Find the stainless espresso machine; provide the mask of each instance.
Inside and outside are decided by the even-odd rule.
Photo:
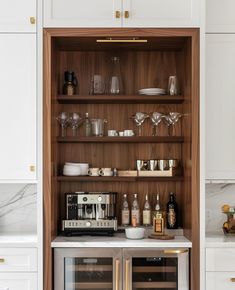
[[[62,220],[62,230],[65,235],[82,235],[86,234],[99,235],[111,235],[117,230],[116,207],[116,192],[77,192],[73,193],[66,194],[66,220]]]

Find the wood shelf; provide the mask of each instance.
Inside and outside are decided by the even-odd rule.
[[[150,182],[175,182],[184,180],[183,176],[163,177],[123,177],[115,176],[109,177],[99,176],[95,177],[87,176],[59,176],[55,178],[57,179],[56,180],[60,182],[134,182],[138,181],[145,182],[143,181]]]
[[[87,104],[91,103],[96,104],[114,104],[112,103],[119,104],[117,103],[124,104],[135,104],[133,103],[140,104],[152,103],[155,104],[178,104],[183,103],[185,97],[181,96],[159,95],[150,96],[148,95],[74,95],[72,96],[60,95],[58,96],[57,97],[57,101],[61,104]]]
[[[57,137],[57,142],[60,143],[183,143],[184,141],[184,137],[180,136],[143,136],[123,137],[111,137],[107,136],[101,137],[86,137],[82,136],[74,137],[71,136],[67,137]]]

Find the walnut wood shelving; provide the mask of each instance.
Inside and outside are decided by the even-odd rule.
[[[59,176],[55,178],[58,180],[56,181],[63,182],[134,182],[139,181],[144,182],[142,181],[151,182],[173,182],[185,180],[183,176],[163,177],[121,177],[117,176],[113,177],[107,177],[99,176],[95,177],[85,176]]]
[[[183,103],[185,97],[181,96],[159,95],[150,96],[148,95],[76,95],[70,96],[60,95],[58,96],[57,97],[57,101],[61,104],[87,104],[91,103],[96,104],[114,104],[112,103],[118,104],[116,103],[123,104],[145,104],[149,103],[162,104],[178,104]]]
[[[183,143],[184,141],[184,137],[180,136],[144,136],[124,137],[111,137],[107,136],[101,137],[86,137],[82,136],[74,137],[71,136],[67,137],[57,137],[57,142],[60,143]]]

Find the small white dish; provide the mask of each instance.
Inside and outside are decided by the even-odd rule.
[[[139,94],[146,95],[159,95],[166,94],[166,90],[159,88],[144,88],[146,89],[141,89],[137,92],[139,92]]]
[[[125,229],[125,234],[127,239],[137,240],[140,239],[144,239],[145,235],[145,228],[139,227],[129,227]]]

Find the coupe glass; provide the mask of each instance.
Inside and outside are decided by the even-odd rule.
[[[175,134],[174,130],[174,126],[184,114],[183,114],[176,112],[170,112],[169,114],[165,115],[164,114],[164,118],[168,128],[168,136],[174,136]]]
[[[73,137],[77,136],[77,131],[79,130],[77,130],[82,124],[83,119],[80,115],[79,113],[75,112],[73,112],[71,117],[69,119],[69,124],[72,129],[72,135]]]
[[[145,119],[149,118],[149,115],[146,113],[140,112],[136,112],[136,114],[131,117],[134,121],[138,129],[138,135],[141,136],[141,126],[145,120]]]
[[[162,120],[162,118],[165,116],[161,113],[157,112],[153,112],[150,117],[151,120],[153,125],[153,131],[152,135],[155,136],[159,135],[158,134],[158,126]]]
[[[57,121],[60,123],[61,129],[61,135],[62,137],[66,137],[66,130],[69,124],[69,119],[70,121],[69,114],[70,113],[65,112],[61,112],[57,118],[56,116]]]

